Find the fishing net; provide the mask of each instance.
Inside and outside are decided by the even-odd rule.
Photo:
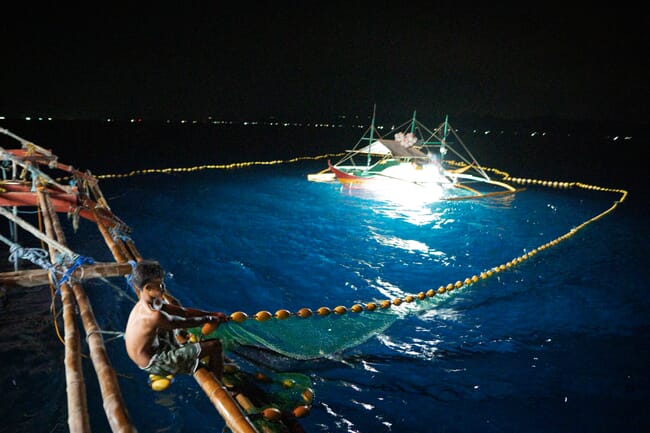
[[[400,316],[390,309],[370,312],[350,313],[339,316],[333,314],[323,317],[315,316],[308,318],[301,318],[297,316],[292,316],[282,320],[272,319],[262,322],[252,319],[239,323],[230,322],[223,324],[215,331],[204,338],[220,338],[226,351],[235,349],[239,346],[254,346],[270,350],[290,358],[303,360],[330,357],[347,349],[356,346],[381,333],[396,321]]]

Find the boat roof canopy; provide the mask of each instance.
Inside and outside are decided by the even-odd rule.
[[[401,143],[396,140],[383,139],[379,139],[368,145],[354,151],[356,153],[382,155],[391,155],[395,157],[420,158],[428,158],[426,154],[416,147],[404,147]]]

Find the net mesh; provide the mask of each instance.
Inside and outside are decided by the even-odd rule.
[[[381,333],[390,326],[398,319],[399,315],[390,310],[373,312],[351,313],[339,316],[333,315],[322,317],[301,318],[297,316],[292,316],[284,320],[272,319],[262,322],[252,319],[239,323],[230,322],[223,324],[205,338],[219,338],[227,351],[242,345],[255,346],[270,350],[290,358],[303,360],[327,357],[358,345]]]

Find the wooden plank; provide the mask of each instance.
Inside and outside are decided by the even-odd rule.
[[[128,263],[101,262],[90,265],[79,266],[70,276],[75,279],[89,279],[105,277],[117,277],[130,274],[132,270],[131,265]],[[31,269],[25,270],[0,273],[0,286],[15,287],[34,287],[49,284],[49,271],[41,269]]]

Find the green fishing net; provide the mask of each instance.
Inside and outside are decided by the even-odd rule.
[[[323,317],[315,315],[308,318],[293,316],[283,319],[271,318],[263,322],[250,318],[240,323],[230,322],[223,324],[204,338],[220,338],[226,352],[240,345],[255,346],[270,350],[290,358],[303,360],[328,357],[349,348],[354,347],[381,333],[396,321],[400,316],[395,311],[388,309],[369,312],[351,313],[340,315],[332,314]]]

